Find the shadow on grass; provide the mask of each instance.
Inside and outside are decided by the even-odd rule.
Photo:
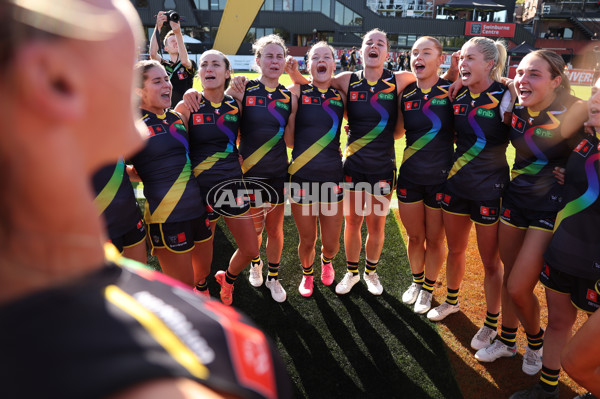
[[[386,226],[386,247],[380,263],[380,277],[385,288],[383,296],[375,297],[368,292],[364,282],[358,283],[348,295],[339,296],[334,292],[335,283],[328,288],[320,282],[320,268],[315,266],[315,286],[312,298],[302,298],[296,290],[302,276],[296,254],[297,234],[291,218],[286,218],[285,244],[280,273],[280,280],[289,297],[281,305],[271,299],[269,290],[264,287],[254,288],[248,283],[246,270],[241,274],[235,284],[234,305],[249,316],[276,344],[286,364],[298,398],[462,398],[447,357],[445,347],[433,324],[416,314],[399,300],[400,290],[397,286],[399,281],[402,286],[410,280],[405,249],[394,221],[390,216]],[[234,250],[234,242],[224,225],[220,221],[215,232],[215,246],[212,273],[225,268]],[[335,262],[336,282],[340,281],[345,271],[343,247]],[[211,295],[218,299],[219,287],[212,277],[208,279]]]

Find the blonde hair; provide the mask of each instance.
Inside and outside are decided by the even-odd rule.
[[[175,34],[171,29],[165,36],[163,40],[163,46],[167,46],[167,42],[170,37],[175,35]]]
[[[504,42],[500,41],[494,41],[485,37],[473,37],[464,44],[463,48],[470,44],[475,45],[479,51],[484,56],[484,60],[487,61],[493,60],[494,63],[489,76],[494,80],[500,82],[501,80],[507,59],[507,51]]]

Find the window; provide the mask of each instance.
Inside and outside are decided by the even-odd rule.
[[[224,10],[227,2],[227,0],[219,0],[219,10]]]
[[[311,7],[312,5],[312,0],[303,0],[303,11],[312,11]]]
[[[334,19],[337,24],[342,25],[343,25],[343,19],[344,9],[345,7],[340,3],[336,1],[335,6],[335,17]]]
[[[327,16],[330,17],[331,12],[330,14],[331,9],[330,4],[330,0],[321,0],[321,12]]]
[[[196,8],[196,9],[203,10],[209,10],[209,0],[196,0],[194,1]]]
[[[303,0],[294,0],[294,11],[302,11],[303,7]]]
[[[283,9],[283,0],[274,0],[274,11],[282,11]]]
[[[264,10],[269,11],[273,11],[274,7],[273,0],[265,0],[263,7],[264,7]]]

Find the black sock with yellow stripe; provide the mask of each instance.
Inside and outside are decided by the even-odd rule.
[[[509,347],[514,347],[516,344],[517,327],[513,328],[508,327],[504,325],[502,325],[500,335],[498,339],[504,344]]]
[[[269,262],[268,265],[268,274],[267,276],[268,280],[278,279],[278,271],[280,264],[281,263],[275,263]]]
[[[419,285],[423,285],[425,279],[424,275],[426,274],[423,272],[419,273],[414,273],[412,274],[414,283]]]
[[[422,287],[422,289],[430,293],[432,293],[434,288],[435,281],[430,280],[426,278],[425,277]]]
[[[544,390],[544,391],[549,392],[554,392],[558,387],[558,382],[560,371],[560,369],[553,370],[543,366],[542,367],[540,378],[540,384]]]
[[[537,334],[533,335],[530,335],[526,333],[528,345],[529,348],[533,350],[539,350],[543,345],[543,339],[545,331],[544,330],[540,328],[540,330]]]
[[[366,259],[365,272],[369,274],[374,273],[378,270],[377,269],[378,261],[374,262],[367,260]]]
[[[499,316],[499,312],[494,314],[493,314],[488,311],[487,313],[486,311],[486,318],[484,322],[484,325],[490,328],[490,329],[497,330],[497,325]]]
[[[334,258],[327,258],[325,255],[321,254],[321,262],[325,265],[327,265],[331,263]]]
[[[307,267],[302,266],[303,271],[303,275],[307,276],[311,276],[314,274],[313,265],[314,264],[312,264]]]
[[[260,254],[255,257],[255,258],[251,260],[252,266],[256,266],[260,264],[261,260]]]
[[[452,289],[448,288],[447,291],[447,293],[446,302],[450,304],[451,305],[456,305],[458,302],[458,297],[459,289]]]
[[[204,283],[197,283],[195,287],[197,291],[206,291],[208,288],[208,284],[206,280]]]
[[[229,268],[226,272],[225,277],[226,282],[229,284],[234,284],[235,280],[238,278],[239,274],[237,275],[232,274],[229,270]]]
[[[353,262],[347,261],[347,270],[348,272],[354,274],[352,275],[357,275],[358,273],[358,262]]]

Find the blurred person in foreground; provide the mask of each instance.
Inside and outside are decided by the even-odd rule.
[[[0,360],[0,391],[3,398],[34,398],[38,397],[91,398],[290,397],[289,383],[279,359],[264,335],[233,310],[215,301],[205,300],[166,277],[120,258],[114,249],[105,253],[103,224],[94,205],[91,178],[96,169],[109,162],[116,162],[121,154],[128,156],[141,147],[141,130],[136,129],[132,95],[135,52],[141,26],[128,0],[64,0],[56,3],[43,0],[0,0],[1,35],[4,39],[0,45],[0,104],[5,112],[3,128],[0,132],[0,160],[2,176],[0,227],[0,340],[3,344]],[[118,65],[109,63],[115,51],[126,55]],[[124,264],[121,268],[106,257]]]

